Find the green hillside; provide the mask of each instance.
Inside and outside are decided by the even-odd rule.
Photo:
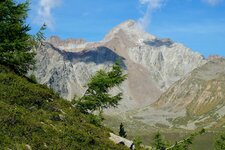
[[[62,99],[50,89],[49,89],[44,85],[36,84],[29,79],[28,78],[19,76],[11,72],[5,66],[0,66],[0,141],[1,149],[23,149],[32,148],[33,150],[38,149],[86,149],[84,150],[93,149],[127,149],[109,141],[109,131],[103,127],[98,127],[91,123],[92,120],[90,116],[85,115],[76,110],[71,103]]]

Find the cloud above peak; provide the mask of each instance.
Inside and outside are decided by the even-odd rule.
[[[139,0],[140,4],[145,5],[146,4],[152,9],[156,9],[160,8],[165,0]]]
[[[224,1],[222,0],[201,0],[204,2],[210,5],[214,6],[219,4]]]
[[[142,5],[146,5],[147,7],[147,9],[144,14],[141,18],[139,18],[138,22],[138,26],[143,30],[147,30],[151,22],[151,16],[154,11],[161,8],[166,1],[167,0],[139,0],[140,4]]]
[[[35,21],[36,24],[41,25],[44,23],[48,25],[46,26],[51,30],[55,29],[54,28],[54,22],[53,11],[56,7],[60,6],[61,2],[61,0],[40,0],[38,4],[38,7],[36,11],[36,15],[37,15],[34,21]]]

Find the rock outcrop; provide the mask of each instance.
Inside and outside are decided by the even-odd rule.
[[[110,135],[109,139],[115,143],[116,144],[121,144],[127,146],[129,149],[134,150],[135,150],[135,147],[133,141],[127,139],[119,136],[112,133],[110,133]]]

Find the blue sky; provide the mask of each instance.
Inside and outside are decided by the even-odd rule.
[[[132,19],[144,23],[143,28],[150,33],[161,38],[170,38],[175,41],[182,43],[207,57],[208,55],[217,54],[225,56],[225,0],[31,0],[31,9],[29,13],[29,17],[28,22],[32,28],[32,32],[36,32],[43,22],[47,22],[49,29],[45,31],[47,36],[56,35],[64,39],[69,38],[83,38],[89,41],[99,41],[115,26],[129,19]]]

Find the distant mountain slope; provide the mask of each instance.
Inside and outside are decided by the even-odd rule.
[[[198,127],[222,127],[225,122],[225,59],[221,58],[210,59],[206,64],[198,68],[197,68],[189,74],[174,84],[153,104],[139,111],[135,116],[144,118],[143,121],[149,124],[161,123],[166,125],[173,126],[190,129],[194,129]]]
[[[143,107],[156,101],[164,91],[170,87],[175,82],[197,67],[205,63],[204,58],[199,54],[190,50],[181,44],[175,43],[167,39],[159,39],[139,29],[134,21],[130,20],[117,26],[108,33],[102,41],[98,42],[86,42],[80,39],[76,40],[72,39],[63,41],[56,37],[50,38],[41,48],[37,50],[37,69],[34,73],[37,77],[39,82],[47,85],[56,91],[60,93],[60,95],[67,99],[72,99],[76,95],[81,96],[85,90],[85,85],[88,80],[97,70],[102,69],[108,70],[115,60],[120,59],[122,60],[125,71],[128,75],[128,79],[118,88],[114,91],[121,91],[124,93],[124,97],[116,111],[112,110],[111,113],[117,112],[117,113]]]
[[[46,87],[47,86],[32,83],[28,78],[21,77],[8,71],[8,69],[0,65],[0,145],[1,149],[31,149],[35,150],[54,149],[79,149],[92,150],[96,149],[98,150],[113,149],[111,150],[120,149],[126,149],[125,147],[115,144],[109,140],[109,132],[103,127],[98,127],[90,123],[91,122],[91,118],[81,113],[73,107],[71,103],[61,98],[51,90]]]

